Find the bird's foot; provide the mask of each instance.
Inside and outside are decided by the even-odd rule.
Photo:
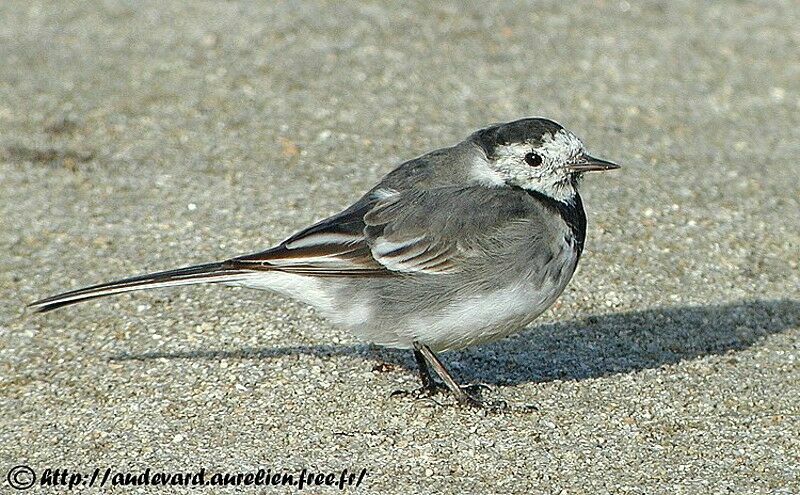
[[[391,393],[391,397],[410,397],[416,400],[427,399],[431,399],[435,396],[440,394],[449,392],[448,388],[444,385],[437,382],[432,382],[412,390],[396,390]]]
[[[465,393],[470,395],[481,396],[484,391],[491,391],[493,387],[488,384],[480,382],[478,383],[469,384],[460,386],[461,391]]]
[[[477,383],[460,386],[458,393],[454,393],[446,386],[438,382],[432,382],[426,385],[410,391],[404,390],[396,390],[390,395],[393,397],[410,397],[415,400],[429,400],[441,405],[434,397],[441,394],[449,394],[454,395],[459,406],[485,410],[491,412],[497,412],[508,410],[508,406],[506,402],[501,400],[487,400],[482,397],[482,392],[493,388],[486,383]]]
[[[396,390],[391,393],[391,397],[409,397],[414,400],[424,400],[443,407],[448,404],[438,401],[435,397],[444,394],[449,394],[455,397],[458,406],[488,413],[533,413],[539,410],[534,404],[510,405],[505,400],[490,400],[482,397],[482,391],[492,390],[492,386],[482,383],[470,384],[459,387],[459,393],[454,394],[443,384],[435,382],[433,384],[410,390]]]
[[[481,410],[488,412],[502,412],[508,410],[508,404],[502,400],[492,400],[484,399],[482,395],[483,391],[491,390],[490,386],[484,383],[477,383],[475,384],[470,384],[459,387],[459,393],[454,394],[460,406]]]
[[[514,405],[509,405],[505,400],[488,400],[481,397],[466,393],[463,397],[459,397],[458,402],[460,406],[483,411],[487,413],[529,413],[538,412],[539,408],[532,404]]]

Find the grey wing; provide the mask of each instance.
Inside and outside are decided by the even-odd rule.
[[[391,191],[367,196],[347,210],[298,233],[270,250],[230,260],[235,266],[250,269],[269,269],[323,276],[397,275],[415,273],[443,274],[462,271],[470,258],[479,257],[486,252],[502,252],[510,231],[519,232],[522,224],[530,228],[530,219],[540,211],[525,192],[505,188],[465,187],[448,186],[423,190]]]
[[[386,200],[377,205],[365,215],[367,241],[374,259],[391,270],[400,272],[455,273],[467,267],[471,258],[483,258],[485,253],[501,253],[506,249],[510,234],[517,231],[537,213],[536,206],[524,192],[501,188],[474,187],[445,187],[419,191],[412,191]]]

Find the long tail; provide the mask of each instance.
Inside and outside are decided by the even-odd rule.
[[[33,302],[29,306],[37,312],[45,312],[76,303],[104,296],[145,289],[205,283],[211,283],[232,282],[246,278],[252,271],[232,267],[225,262],[218,262],[153,273],[124,279],[92,286],[63,293]]]

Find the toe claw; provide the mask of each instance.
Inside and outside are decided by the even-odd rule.
[[[441,393],[447,392],[448,390],[445,386],[437,383],[425,386],[424,386],[411,390],[403,390],[401,389],[395,390],[389,395],[392,397],[410,397],[416,400],[423,399],[429,399]]]
[[[512,411],[528,412],[539,411],[534,405],[528,405],[518,408],[509,406],[507,402],[503,400],[493,400],[483,399],[482,394],[483,391],[493,389],[490,385],[483,383],[476,383],[460,387],[459,393],[453,393],[457,401],[459,406],[474,409],[486,411],[488,413],[496,413]],[[440,405],[444,405],[433,399],[437,395],[452,392],[444,385],[438,382],[434,382],[427,385],[411,390],[398,389],[391,392],[390,397],[409,397],[414,400],[418,400],[431,401]]]
[[[461,387],[465,392],[470,393],[475,393],[480,394],[484,391],[491,391],[492,387],[485,383],[474,383],[472,384],[465,385]]]

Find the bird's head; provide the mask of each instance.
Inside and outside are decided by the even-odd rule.
[[[473,177],[478,181],[487,185],[502,186],[514,186],[540,193],[557,200],[567,202],[572,200],[577,192],[576,188],[578,180],[584,172],[617,169],[618,165],[588,155],[582,142],[573,134],[557,123],[543,118],[527,118],[507,123],[495,125],[474,133],[469,140],[479,148],[480,152],[472,170]]]

